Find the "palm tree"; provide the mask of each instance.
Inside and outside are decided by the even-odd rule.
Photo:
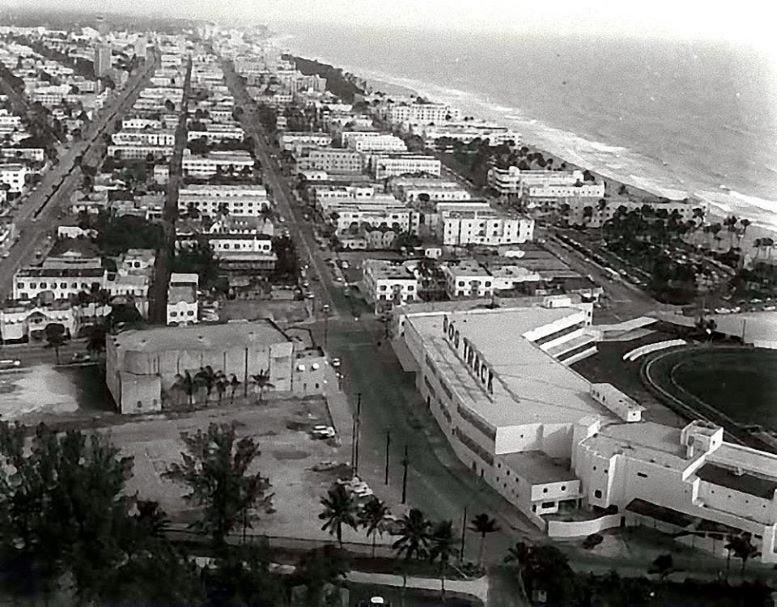
[[[728,570],[730,558],[732,551],[737,558],[741,559],[741,574],[744,574],[747,561],[752,557],[758,555],[758,550],[756,546],[751,543],[751,533],[743,533],[742,535],[730,537],[728,542],[725,547],[728,551],[727,564],[727,570]]]
[[[234,399],[235,392],[242,382],[240,382],[234,373],[230,375],[229,385],[231,393],[230,394],[230,402],[233,403]]]
[[[321,498],[320,502],[325,508],[323,512],[319,514],[319,519],[325,520],[321,530],[328,530],[331,535],[336,535],[339,546],[342,548],[342,531],[343,525],[349,526],[355,530],[357,529],[356,504],[351,495],[342,484],[337,484],[330,488],[325,497]]]
[[[183,375],[179,374],[176,374],[173,382],[172,389],[182,392],[187,396],[187,402],[191,408],[193,405],[193,398],[197,388],[193,377],[187,369]]]
[[[222,370],[215,373],[214,380],[216,391],[217,389],[218,399],[217,404],[220,405],[223,397],[228,387],[229,383],[225,374]]]
[[[428,553],[430,535],[429,530],[431,523],[420,510],[413,508],[399,520],[400,536],[393,544],[392,548],[398,556],[403,557],[404,565],[402,569],[403,577],[403,592],[406,587],[407,581],[407,563],[411,560],[425,557]]]
[[[254,375],[250,376],[252,382],[259,390],[259,402],[262,403],[263,393],[266,388],[273,388],[274,386],[270,381],[270,375],[269,370],[261,369],[259,373]]]
[[[445,579],[447,566],[450,559],[456,556],[455,540],[452,525],[452,521],[451,520],[441,521],[435,525],[430,534],[430,544],[429,557],[432,562],[439,559],[440,563],[441,596],[441,600],[445,602]]]
[[[358,515],[360,525],[365,528],[367,537],[372,539],[372,556],[375,557],[376,541],[377,535],[382,533],[385,519],[389,512],[388,508],[384,502],[373,495],[372,498],[363,506]]]
[[[209,365],[201,368],[195,375],[194,379],[198,386],[206,388],[206,396],[205,403],[208,403],[212,392],[216,382],[216,374],[211,366]]]
[[[529,554],[531,548],[522,542],[518,542],[513,546],[509,548],[507,553],[503,559],[503,562],[508,565],[512,565],[516,567],[518,576],[518,582],[524,599],[527,595],[523,577],[523,569],[528,560]]]
[[[482,561],[485,543],[485,539],[488,534],[493,533],[499,530],[499,527],[495,519],[490,517],[485,512],[474,517],[470,525],[470,530],[480,534],[481,538],[478,554],[478,565],[482,567]]]

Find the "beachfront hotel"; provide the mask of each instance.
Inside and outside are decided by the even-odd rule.
[[[584,183],[583,173],[579,170],[563,171],[535,170],[522,170],[516,166],[511,166],[506,169],[495,167],[491,168],[487,175],[487,185],[500,195],[522,195],[532,186],[573,186],[577,183]]]
[[[764,562],[777,562],[777,456],[725,442],[722,429],[705,422],[693,422],[681,429],[642,420],[642,406],[608,383],[591,383],[568,366],[595,352],[598,333],[591,325],[591,305],[566,297],[549,297],[502,308],[457,310],[443,304],[404,305],[394,310],[393,344],[404,369],[415,373],[417,389],[459,459],[551,537],[585,536],[611,527],[644,524],[674,533],[690,543],[723,555],[726,536],[750,532]]]

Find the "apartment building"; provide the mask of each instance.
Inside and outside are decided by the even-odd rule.
[[[319,132],[307,132],[285,131],[279,136],[279,144],[282,149],[290,151],[299,146],[318,146],[325,147],[330,146],[332,142],[332,138],[330,134]]]
[[[194,155],[188,149],[184,151],[182,162],[182,168],[184,176],[203,177],[205,178],[214,176],[220,172],[228,172],[232,170],[236,172],[240,172],[244,170],[253,170],[254,160],[248,152],[240,151],[231,152],[221,151],[209,152],[206,156]]]
[[[0,183],[8,184],[10,193],[21,193],[24,189],[27,183],[27,177],[31,173],[26,165],[18,163],[2,163],[0,166]]]
[[[487,175],[487,185],[500,195],[523,195],[531,186],[573,186],[577,183],[584,183],[583,173],[579,170],[565,171],[531,170],[522,170],[516,166],[511,166],[506,169],[495,167],[491,168]]]
[[[398,153],[376,154],[369,157],[369,168],[377,180],[408,174],[421,173],[439,177],[441,172],[441,162],[433,156],[413,153]]]
[[[178,200],[179,214],[186,214],[192,206],[201,214],[213,217],[219,214],[226,214],[230,216],[250,216],[257,217],[271,205],[263,185],[199,185],[194,184],[180,189]]]
[[[494,279],[486,268],[473,259],[462,260],[443,263],[441,268],[446,281],[446,292],[451,299],[467,297],[487,297],[493,295],[495,288]]]
[[[407,264],[395,264],[381,260],[368,259],[363,262],[363,284],[365,297],[370,304],[374,306],[376,314],[385,313],[396,305],[401,305],[409,302],[418,301],[418,280]]]
[[[394,123],[429,124],[443,123],[449,120],[457,120],[460,116],[460,111],[446,104],[436,103],[416,103],[408,104],[401,103],[390,105],[386,113],[388,120]]]
[[[368,153],[377,152],[403,152],[407,151],[407,147],[404,141],[398,137],[391,135],[383,134],[364,136],[364,134],[358,134],[362,136],[352,136],[347,139],[347,147],[356,151]],[[352,133],[349,135],[356,135]]]
[[[151,146],[172,147],[175,143],[175,131],[172,129],[153,129],[147,127],[138,129],[124,129],[112,135],[111,138],[113,143],[120,146],[136,145],[143,146]]]
[[[438,235],[444,245],[453,246],[465,246],[474,244],[489,246],[524,243],[533,240],[534,220],[528,217],[511,215],[488,208],[482,208],[470,210],[462,210],[462,206],[455,203],[438,203],[437,208],[438,219],[437,228]]]
[[[351,173],[361,173],[364,165],[364,158],[362,154],[356,151],[331,148],[302,148],[296,156],[297,171],[316,170],[323,170],[330,174]]]

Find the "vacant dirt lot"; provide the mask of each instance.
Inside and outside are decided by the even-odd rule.
[[[319,501],[336,477],[336,472],[316,472],[310,469],[316,464],[325,461],[348,462],[351,445],[340,446],[335,442],[312,440],[307,431],[315,424],[330,423],[325,402],[318,398],[301,400],[275,400],[246,407],[201,411],[185,417],[128,423],[105,430],[125,453],[134,457],[134,476],[128,486],[142,498],[158,500],[174,522],[189,522],[198,516],[196,509],[182,499],[186,488],[163,478],[162,474],[171,462],[179,460],[183,445],[179,435],[185,432],[193,433],[211,423],[236,423],[239,435],[253,436],[261,445],[261,455],[256,461],[256,468],[269,477],[272,484],[274,512],[263,515],[261,520],[254,524],[254,532],[265,532],[272,535],[317,538],[329,537],[320,528],[319,513],[321,509]]]

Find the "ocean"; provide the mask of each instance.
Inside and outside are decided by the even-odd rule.
[[[469,115],[496,120],[514,128],[528,142],[599,173],[670,196],[694,194],[710,202],[718,211],[749,218],[762,226],[777,229],[777,68],[764,53],[722,42],[574,37],[539,37],[535,35],[442,33],[438,31],[325,25],[288,25],[276,26],[281,47],[302,56],[322,60],[378,83],[406,87],[434,100],[450,102]]]

